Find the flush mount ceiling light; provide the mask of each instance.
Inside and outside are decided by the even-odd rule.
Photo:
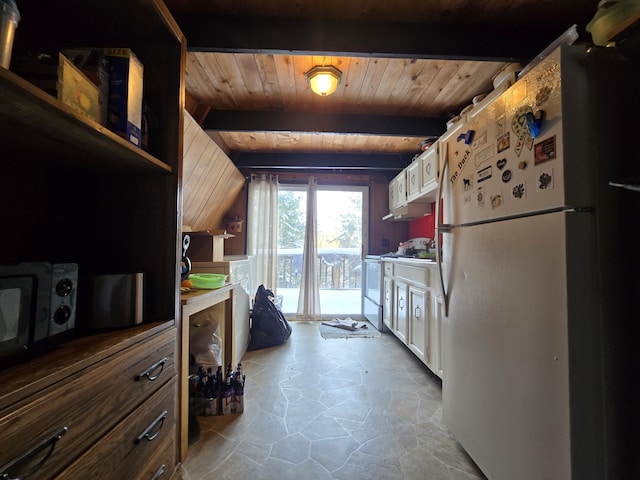
[[[323,96],[328,96],[335,92],[340,82],[342,72],[333,66],[315,66],[305,74],[307,81],[312,91],[318,95]]]

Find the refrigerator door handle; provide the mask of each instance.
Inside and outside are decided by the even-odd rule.
[[[441,289],[443,297],[445,316],[448,316],[449,300],[449,292],[447,292],[444,281],[443,270],[441,246],[441,234],[451,232],[451,227],[440,224],[441,202],[443,191],[445,172],[449,166],[449,154],[448,143],[445,143],[445,155],[442,167],[440,170],[436,203],[436,219],[437,225],[435,237],[436,253],[436,260],[439,276]]]

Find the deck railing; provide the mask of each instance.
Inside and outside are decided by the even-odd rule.
[[[362,264],[359,248],[336,248],[324,249],[320,248],[318,252],[317,264],[320,277],[320,289],[357,289],[361,288]],[[278,249],[278,288],[298,288],[301,281],[303,254],[301,247],[300,249]]]

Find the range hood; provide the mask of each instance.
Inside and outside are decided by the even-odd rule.
[[[408,221],[428,215],[432,213],[432,203],[414,203],[412,202],[395,209],[388,214],[382,217],[382,220],[387,221]]]

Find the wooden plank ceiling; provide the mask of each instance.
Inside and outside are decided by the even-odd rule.
[[[474,96],[491,91],[493,76],[512,64],[525,65],[570,26],[577,23],[581,41],[590,41],[583,28],[596,11],[598,0],[488,0],[480,3],[474,0],[429,1],[423,0],[241,0],[230,2],[203,0],[166,0],[188,40],[186,83],[189,109],[202,126],[240,167],[374,168],[400,170],[412,159],[424,137],[444,133],[446,121],[470,104]],[[343,73],[337,92],[327,98],[314,95],[309,89],[304,74],[315,65],[333,65]]]

